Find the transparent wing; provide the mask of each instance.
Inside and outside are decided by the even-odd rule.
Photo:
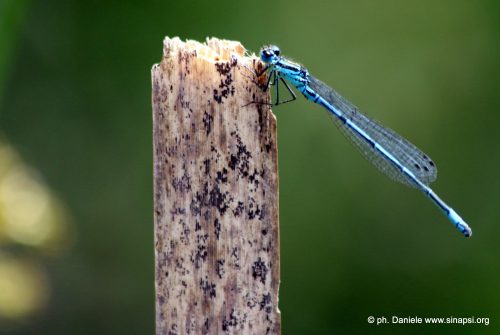
[[[437,168],[430,158],[415,146],[392,130],[383,126],[376,121],[360,113],[356,107],[338,93],[316,78],[309,76],[310,83],[309,86],[317,93],[345,115],[350,120],[363,130],[374,140],[383,147],[390,153],[424,183],[428,184],[434,181],[437,177]],[[362,154],[371,163],[390,178],[411,187],[416,187],[413,183],[382,155],[372,147],[355,132],[334,116],[334,122],[341,131],[355,146]]]

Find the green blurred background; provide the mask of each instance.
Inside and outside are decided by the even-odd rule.
[[[279,44],[284,54],[304,63],[314,75],[331,85],[373,117],[401,133],[429,154],[439,166],[439,178],[432,187],[470,223],[475,235],[467,241],[421,193],[388,180],[361,157],[343,137],[322,110],[304,99],[273,109],[278,118],[280,167],[281,269],[280,308],[282,312],[283,334],[500,334],[500,155],[499,106],[500,7],[498,1],[252,1],[56,1],[0,0],[0,334],[153,334],[154,326],[151,97],[150,67],[161,59],[163,36],[203,40],[208,36],[237,40],[254,52],[267,43]],[[370,325],[366,320],[370,316],[489,317],[489,326]]]

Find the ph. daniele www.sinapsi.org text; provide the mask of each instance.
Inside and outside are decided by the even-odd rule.
[[[463,325],[472,324],[478,324],[489,325],[489,317],[456,317],[452,316],[448,317],[417,317],[419,316],[409,317],[391,316],[389,319],[383,316],[379,316],[374,320],[377,325],[386,324],[390,323],[393,324],[459,324]]]

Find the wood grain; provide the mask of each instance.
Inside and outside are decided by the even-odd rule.
[[[279,266],[278,177],[276,119],[267,105],[250,103],[254,101],[268,102],[269,96],[247,77],[253,75],[245,67],[252,68],[259,64],[255,59],[244,55],[245,49],[237,42],[211,39],[204,43],[165,38],[162,63],[154,65],[152,70],[153,106],[155,260],[156,310],[156,334],[280,334],[281,322],[278,308]]]

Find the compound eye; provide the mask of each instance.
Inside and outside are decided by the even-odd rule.
[[[280,55],[280,51],[279,47],[272,45],[274,46],[271,46],[272,53],[276,56],[279,56]]]
[[[271,59],[273,54],[271,50],[267,49],[263,49],[265,50],[262,50],[261,55],[261,59],[265,61],[267,61]]]

